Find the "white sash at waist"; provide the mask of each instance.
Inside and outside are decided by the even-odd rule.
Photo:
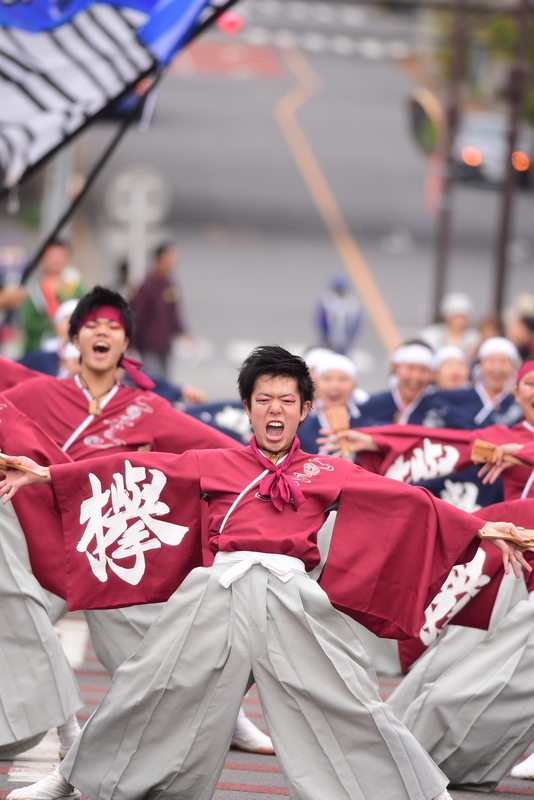
[[[214,565],[231,565],[229,569],[225,571],[219,579],[219,583],[226,588],[245,574],[253,566],[258,564],[266,568],[283,582],[289,581],[292,577],[292,571],[306,572],[304,562],[300,559],[286,555],[251,551],[220,551],[215,554]]]

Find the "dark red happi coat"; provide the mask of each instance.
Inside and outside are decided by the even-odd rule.
[[[448,624],[460,625],[487,630],[504,573],[501,552],[490,541],[483,541],[475,558],[468,564],[460,565],[452,570],[441,588],[425,611],[425,621],[416,638],[410,640],[399,642],[399,653],[402,671],[407,671],[412,664],[437,640]],[[534,529],[534,499],[526,499],[502,502],[479,510],[472,515],[488,521],[509,521],[526,528]],[[524,578],[528,591],[534,590],[534,574],[524,571]],[[534,567],[534,551],[528,550],[524,554],[527,561]]]
[[[42,586],[60,596],[66,599],[66,573],[64,540],[61,518],[55,510],[54,494],[51,485],[32,485],[19,492],[15,497],[13,503],[17,516],[26,536],[32,569]],[[10,455],[25,455],[33,459],[40,465],[47,466],[53,463],[63,463],[71,461],[43,431],[40,427],[18,410],[0,393],[0,450]]]
[[[26,367],[3,356],[0,356],[0,392],[3,392],[10,388],[28,380],[40,377],[40,373],[31,370]]]
[[[138,601],[145,575],[135,585],[120,576],[120,566],[140,572],[139,563],[154,561],[162,583],[171,571],[175,587],[179,582],[175,564],[184,562],[190,567],[195,565],[195,546],[190,535],[199,516],[198,505],[200,491],[209,500],[205,517],[211,549],[280,552],[302,558],[309,570],[319,561],[315,537],[326,516],[325,511],[340,494],[341,499],[326,566],[319,582],[334,604],[382,636],[412,637],[420,630],[424,610],[454,564],[471,559],[478,546],[476,534],[482,522],[416,488],[373,475],[342,460],[298,452],[288,472],[299,484],[305,499],[297,510],[288,502],[280,512],[253,487],[223,524],[226,514],[241,491],[263,473],[249,448],[238,450],[193,451],[177,457],[154,453],[122,455],[52,468],[56,498],[62,514],[66,540],[71,606],[106,605],[112,582],[120,586],[121,597],[114,600],[121,605]],[[171,541],[176,532],[169,528],[169,542],[165,542],[149,520],[157,516],[172,526],[189,527],[181,544]],[[148,528],[150,533],[143,537],[139,533]]]
[[[177,453],[181,453],[189,449],[243,447],[237,441],[172,407],[167,401],[150,391],[120,385],[110,401],[103,409],[101,415],[88,419],[88,399],[76,379],[58,380],[49,376],[42,376],[26,384],[22,383],[6,392],[5,396],[21,411],[38,423],[54,442],[65,449],[74,461],[113,453],[147,449]],[[86,422],[87,426],[72,440],[72,434]]]
[[[363,452],[358,455],[359,464],[372,472],[408,482],[417,482],[446,475],[452,472],[463,470],[472,464],[470,456],[475,439],[480,439],[499,445],[514,442],[527,446],[522,450],[523,459],[530,464],[534,439],[534,433],[521,422],[511,428],[496,425],[473,431],[432,428],[416,425],[391,425],[360,429],[372,435],[381,452]],[[514,466],[503,472],[503,478],[505,501],[519,498],[532,471],[532,467]],[[534,486],[530,492],[534,497]]]

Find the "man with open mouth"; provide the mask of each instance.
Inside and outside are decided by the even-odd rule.
[[[148,469],[160,488],[158,498],[170,509],[164,516],[165,525],[179,525],[191,537],[201,517],[215,563],[210,568],[195,564],[187,549],[181,552],[192,569],[165,606],[135,655],[119,668],[105,698],[81,733],[59,770],[33,786],[11,792],[9,800],[77,800],[82,792],[92,800],[209,800],[215,791],[243,693],[254,679],[290,797],[294,800],[446,800],[448,780],[380,698],[370,659],[346,617],[334,605],[385,636],[407,637],[420,629],[423,612],[453,564],[473,558],[480,536],[494,536],[507,570],[525,563],[516,546],[500,537],[522,538],[511,523],[484,523],[414,487],[376,476],[342,459],[307,454],[300,450],[296,431],[312,405],[313,385],[306,363],[276,345],[254,350],[239,370],[239,392],[255,432],[249,448],[195,451],[176,456],[159,453],[128,454],[44,468],[24,456],[7,459],[12,464],[33,470],[37,475],[8,468],[0,486],[3,503],[29,483],[52,483],[68,542],[80,541],[87,533],[80,521],[80,504],[87,501],[87,489],[100,487],[96,502],[107,521],[112,510],[105,511],[108,486],[126,484]],[[306,574],[320,562],[316,533],[334,507],[338,508],[328,557],[319,584]],[[149,549],[147,559],[162,551]],[[205,501],[205,514],[196,510]]]

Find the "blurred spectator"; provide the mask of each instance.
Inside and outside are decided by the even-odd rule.
[[[328,290],[321,298],[317,306],[315,316],[317,329],[323,343],[338,353],[346,354],[360,329],[362,316],[360,303],[353,291],[351,281],[345,275],[338,275],[332,279]]]
[[[420,340],[411,340],[400,346],[393,354],[391,361],[390,391],[373,394],[368,401],[361,406],[361,413],[367,415],[376,420],[376,424],[417,424],[429,427],[438,427],[469,428],[469,418],[463,411],[446,400],[444,392],[437,392],[432,382],[435,354],[429,346]]]
[[[347,427],[366,427],[377,423],[371,418],[362,414],[355,396],[361,397],[360,402],[367,400],[370,395],[357,387],[357,373],[355,365],[348,357],[325,349],[313,349],[309,354],[313,367],[316,391],[312,410],[301,424],[297,433],[303,449],[307,452],[315,453],[319,451],[317,441],[321,429],[330,430],[328,411],[332,409],[345,409]]]
[[[502,321],[499,316],[486,316],[480,320],[477,327],[480,337],[480,343],[491,338],[503,336],[504,331]]]
[[[426,343],[436,351],[446,345],[453,345],[461,348],[466,354],[469,359],[473,359],[480,341],[480,336],[477,330],[470,326],[473,310],[473,304],[468,295],[458,292],[454,292],[444,295],[439,309],[444,322],[432,324],[424,328],[419,335]]]
[[[179,255],[174,245],[168,243],[158,247],[154,253],[151,271],[139,288],[131,302],[136,324],[134,335],[134,345],[140,352],[146,373],[166,378],[168,374],[168,363],[174,337],[187,333],[183,322],[179,290],[173,283],[170,276],[174,268],[178,265]]]
[[[519,319],[522,317],[534,317],[534,294],[523,292],[515,296],[510,306],[505,309],[503,313],[503,318],[506,326],[512,321]]]
[[[78,303],[77,299],[73,298],[62,303],[57,310],[53,317],[54,336],[44,341],[41,349],[28,352],[19,360],[24,366],[45,374],[61,376],[57,374],[64,356],[64,351],[69,342],[69,328],[70,318]]]
[[[534,315],[529,316],[525,315],[517,319],[511,319],[506,326],[506,335],[515,345],[523,362],[534,358]]]
[[[473,370],[474,386],[469,389],[439,393],[470,417],[470,427],[474,428],[501,425],[512,426],[522,418],[522,409],[515,400],[512,390],[515,375],[520,362],[519,355],[513,343],[504,337],[493,337],[482,343],[478,352],[478,363]]]
[[[80,298],[85,292],[79,271],[70,265],[71,251],[67,241],[53,240],[48,244],[36,273],[29,280],[27,286],[29,295],[21,307],[21,320],[24,337],[23,348],[25,353],[42,348],[44,342],[54,335],[53,318],[61,303],[72,298]]]
[[[129,280],[129,265],[127,259],[121,260],[117,266],[115,281],[111,287],[113,290],[118,292],[123,298],[129,302],[133,292],[133,290]]]
[[[28,293],[25,287],[21,286],[12,286],[8,287],[0,288],[0,311],[9,311],[19,307],[27,297]]]
[[[446,345],[438,350],[435,355],[433,364],[435,385],[438,390],[463,389],[468,387],[469,367],[465,353],[462,349],[452,345]]]

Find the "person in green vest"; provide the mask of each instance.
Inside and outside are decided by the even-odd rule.
[[[87,292],[81,281],[81,276],[78,270],[70,265],[71,251],[69,244],[62,240],[52,240],[44,252],[37,271],[27,284],[28,296],[21,308],[21,321],[23,332],[23,344],[24,354],[41,348],[46,339],[54,337],[53,317],[61,303],[72,298],[80,298]]]

